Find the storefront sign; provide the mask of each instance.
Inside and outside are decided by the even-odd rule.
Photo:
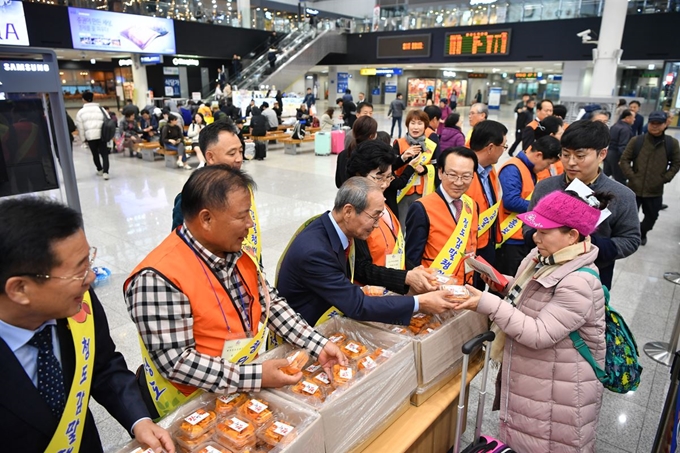
[[[4,0],[5,5],[1,6],[3,2],[0,2],[0,45],[29,46],[29,40],[22,1]]]
[[[488,55],[508,55],[510,47],[510,30],[497,30],[493,31],[484,31],[461,33],[447,33],[445,37],[445,43],[444,56],[451,56]]]
[[[199,66],[200,63],[198,59],[178,58],[173,58],[172,63],[177,66]]]
[[[2,62],[2,70],[5,72],[49,72],[50,68],[48,64],[44,63],[17,62]]]
[[[518,79],[534,79],[538,77],[538,74],[535,72],[522,72],[518,73],[515,73],[515,78]]]
[[[348,73],[341,72],[337,73],[337,94],[344,94],[345,92],[348,88],[349,77],[349,73]]]
[[[172,19],[128,14],[69,7],[69,20],[73,47],[76,49],[139,53],[176,54],[174,28]]]
[[[488,78],[488,74],[484,73],[476,73],[472,72],[474,73],[467,73],[467,77],[470,79],[484,79]]]
[[[421,34],[417,35],[407,35],[383,37],[378,37],[377,46],[377,58],[421,58],[430,56],[431,48],[431,34]]]
[[[319,14],[319,10],[314,9],[310,8],[306,8],[305,10],[306,14],[311,15],[317,15]]]
[[[132,66],[133,64],[133,60],[131,59],[122,59],[118,60],[118,65],[121,67]]]
[[[456,76],[456,72],[454,71],[443,71],[443,77],[455,78]]]
[[[375,75],[382,76],[391,75],[389,76],[398,75],[403,75],[403,68],[365,68],[360,70],[360,74],[366,76],[373,76]]]
[[[166,75],[179,75],[179,68],[173,67],[163,67],[163,74]]]
[[[397,86],[395,85],[385,85],[385,93],[397,93]]]
[[[160,55],[142,55],[144,56],[140,56],[140,63],[143,64],[147,65],[152,64],[159,64],[163,62],[162,56]]]

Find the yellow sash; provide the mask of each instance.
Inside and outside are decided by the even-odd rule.
[[[501,223],[500,228],[501,239],[499,243],[496,244],[496,249],[498,249],[520,229],[521,229],[523,224],[521,220],[517,217],[517,213],[512,213]],[[533,191],[524,199],[530,201]]]
[[[426,167],[427,171],[424,193],[424,195],[434,192],[434,166],[429,164],[432,158],[437,145],[437,144],[428,138],[425,138],[425,148],[421,153],[418,159],[411,162],[410,165],[415,168],[419,165]],[[410,189],[414,186],[416,178],[419,176],[415,172],[409,179],[405,187],[397,192],[397,202],[399,203]]]
[[[465,255],[465,250],[470,237],[470,231],[472,223],[473,201],[469,196],[464,194],[461,198],[463,202],[463,208],[456,226],[452,234],[442,249],[432,263],[431,267],[440,270],[445,276],[451,276],[458,266],[461,260]]]
[[[479,215],[478,228],[478,237],[482,236],[482,235],[488,231],[495,221],[498,215],[499,207],[501,203],[501,200],[499,196],[499,200],[493,205]]]
[[[163,417],[180,405],[203,392],[200,388],[186,396],[166,379],[162,376],[153,362],[143,341],[140,335],[139,339],[142,355],[145,378],[149,392],[159,415],[159,419]],[[227,360],[231,363],[241,365],[249,363],[256,358],[261,346],[265,340],[267,329],[271,301],[270,297],[263,274],[259,271],[260,283],[262,286],[265,297],[266,305],[266,318],[264,324],[260,325],[257,334],[247,342],[241,350]]]
[[[80,444],[87,413],[95,356],[95,334],[94,317],[90,294],[86,292],[83,299],[83,307],[77,315],[68,319],[68,325],[73,338],[75,353],[75,367],[74,378],[66,402],[65,408],[54,435],[46,451],[51,452],[80,452]]]
[[[399,226],[398,232],[396,237],[395,244],[393,249],[392,254],[400,254],[400,270],[406,270],[405,263],[405,239],[401,227]]]
[[[253,192],[252,188],[250,188],[251,203],[250,214],[252,220],[254,224],[252,228],[248,230],[248,234],[244,240],[241,248],[252,257],[255,257],[256,266],[259,270],[259,263],[261,260],[261,248],[259,220]]]

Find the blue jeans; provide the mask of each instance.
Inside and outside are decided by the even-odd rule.
[[[188,160],[188,156],[186,155],[184,143],[179,143],[178,145],[174,145],[167,143],[163,146],[167,149],[173,151],[177,151],[180,158],[181,158],[182,162],[186,162]]]
[[[401,117],[393,117],[392,119],[392,123],[390,135],[394,137],[393,131],[394,133],[395,124],[397,124],[399,133],[398,137],[402,137],[402,132]]]

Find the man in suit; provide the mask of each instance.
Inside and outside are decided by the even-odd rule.
[[[102,452],[102,446],[92,415],[87,408],[90,395],[106,408],[139,442],[159,451],[175,452],[169,433],[151,421],[137,386],[134,374],[129,371],[121,354],[115,351],[103,307],[90,287],[96,277],[90,268],[97,250],[90,247],[86,239],[80,214],[63,205],[42,199],[10,199],[0,203],[0,293],[0,360],[3,365],[0,375],[0,424],[4,451],[39,451]]]
[[[315,324],[334,307],[348,317],[353,319],[407,325],[415,312],[440,313],[452,307],[443,290],[415,296],[394,296],[370,297],[365,295],[360,287],[353,283],[353,239],[365,240],[378,225],[384,209],[384,196],[379,186],[369,179],[361,177],[352,177],[342,185],[336,196],[333,210],[323,214],[309,224],[291,243],[282,261],[277,286],[281,295],[289,300],[290,306],[311,324]]]

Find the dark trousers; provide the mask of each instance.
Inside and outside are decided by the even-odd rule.
[[[657,197],[640,197],[636,196],[638,211],[641,206],[644,217],[640,224],[641,234],[642,237],[646,237],[647,233],[652,230],[655,223],[658,218],[661,207],[663,201],[661,196]]]
[[[96,169],[105,173],[109,173],[109,150],[105,141],[104,144],[101,140],[97,139],[98,140],[87,140],[88,146],[91,152]]]
[[[513,144],[508,151],[508,155],[512,156],[517,147],[522,141],[522,131],[518,128],[515,132],[515,140]]]
[[[401,137],[402,133],[402,125],[401,123],[402,117],[393,117],[392,120],[392,124],[391,129],[390,136],[394,136],[394,132],[395,124],[398,125],[398,129],[399,133],[398,137]]]
[[[627,183],[627,179],[624,175],[619,165],[619,163],[622,153],[618,151],[613,149],[609,149],[606,157],[603,164],[603,169],[604,173],[608,176],[612,176],[616,181],[624,185],[628,184]]]
[[[525,244],[509,244],[505,243],[500,248],[496,250],[496,268],[500,273],[514,277],[521,262],[528,254],[531,250],[531,247]]]

